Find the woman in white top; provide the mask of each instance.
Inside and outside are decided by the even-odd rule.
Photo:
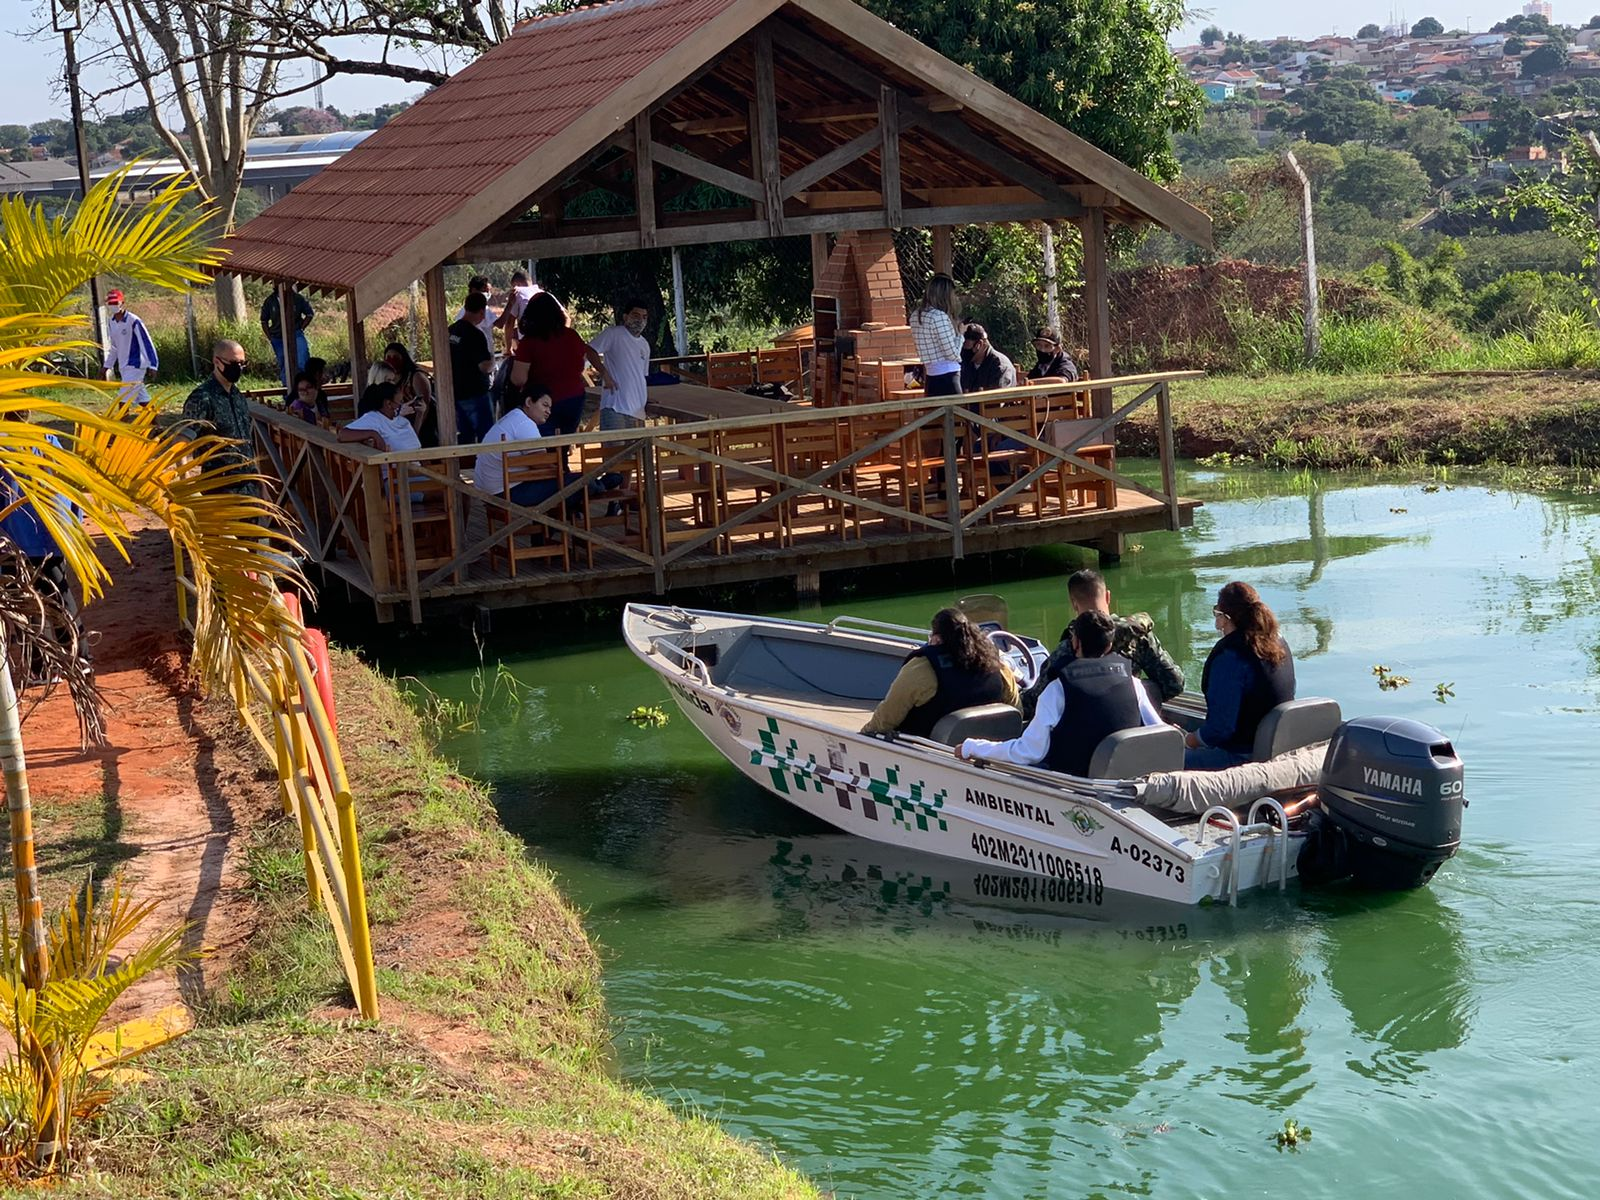
[[[507,411],[489,430],[482,440],[484,444],[533,440],[541,437],[540,424],[549,422],[553,403],[551,394],[541,391],[525,397],[521,403]],[[477,454],[474,465],[474,485],[480,489],[498,496],[504,491],[504,453],[486,452]],[[512,487],[509,496],[512,502],[524,506],[535,505],[553,495],[563,484],[555,479],[525,481]]]
[[[924,373],[926,395],[930,397],[961,395],[960,376],[963,333],[956,315],[959,309],[953,279],[945,273],[935,273],[927,285],[922,303],[911,312],[909,322]]]
[[[363,443],[376,450],[394,452],[412,451],[422,448],[417,429],[424,411],[418,404],[402,402],[398,387],[392,383],[382,383],[367,387],[361,398],[358,416],[337,433],[338,441]]]

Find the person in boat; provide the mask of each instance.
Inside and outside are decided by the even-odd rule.
[[[1130,660],[1115,651],[1116,624],[1109,614],[1091,609],[1077,615],[1067,629],[1074,656],[1042,692],[1034,716],[1021,736],[1004,742],[969,737],[956,750],[962,760],[974,757],[1020,765],[1041,765],[1056,772],[1086,776],[1094,751],[1104,737],[1121,730],[1163,724],[1163,718],[1134,674]]]
[[[1068,596],[1075,615],[1093,611],[1110,616],[1114,626],[1113,652],[1129,660],[1135,674],[1147,678],[1162,700],[1171,700],[1182,692],[1185,680],[1183,671],[1162,647],[1149,614],[1140,612],[1123,618],[1111,611],[1111,595],[1100,572],[1087,568],[1076,572],[1068,579]],[[1022,709],[1025,719],[1031,719],[1044,690],[1075,657],[1068,630],[1063,630],[1058,646],[1023,697]]]
[[[964,708],[993,703],[1019,704],[1017,683],[988,635],[959,609],[947,607],[937,612],[930,623],[930,640],[908,656],[886,695],[863,728],[864,734],[899,732],[927,737],[941,717]]]
[[[1186,737],[1185,770],[1221,770],[1251,760],[1257,726],[1271,709],[1295,698],[1296,685],[1293,656],[1281,635],[1276,617],[1250,584],[1234,581],[1221,588],[1213,613],[1216,630],[1222,635],[1209,654],[1202,673],[1202,689],[1206,702],[1206,720]]]

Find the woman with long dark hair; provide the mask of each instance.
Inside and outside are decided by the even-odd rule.
[[[1272,708],[1295,698],[1296,681],[1292,654],[1280,633],[1277,618],[1250,584],[1234,581],[1222,587],[1213,610],[1215,626],[1221,636],[1207,658],[1202,677],[1207,713],[1204,723],[1186,736],[1185,769],[1213,770],[1234,766],[1252,759],[1257,726]]]
[[[929,641],[909,655],[885,697],[862,730],[868,733],[902,732],[927,737],[940,718],[959,709],[990,703],[1020,704],[1017,684],[990,638],[959,609],[951,607],[941,609],[931,620]]]
[[[520,403],[523,388],[531,377],[555,398],[549,420],[540,426],[544,436],[575,433],[581,420],[586,396],[583,368],[586,361],[597,369],[606,388],[614,386],[601,357],[568,323],[566,310],[548,291],[541,291],[531,296],[518,319],[518,340],[508,380],[513,404]]]
[[[431,448],[439,445],[437,415],[429,377],[414,361],[404,344],[392,342],[384,347],[383,361],[394,373],[401,405],[420,414],[417,428],[422,447]]]

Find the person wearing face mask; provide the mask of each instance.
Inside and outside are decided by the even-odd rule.
[[[1059,331],[1045,325],[1036,329],[1033,342],[1036,353],[1036,364],[1027,371],[1027,379],[1063,378],[1070,381],[1078,381],[1079,372],[1075,362],[1066,352]]]
[[[230,452],[222,456],[222,462],[244,466],[254,473],[258,468],[252,450],[252,433],[248,402],[237,386],[247,361],[243,347],[236,341],[221,339],[213,345],[212,373],[187,397],[181,415],[196,433],[213,433],[232,442]],[[261,491],[254,479],[242,479],[229,490],[259,496]]]
[[[118,400],[143,405],[148,403],[149,395],[145,385],[145,377],[154,375],[159,365],[157,352],[142,319],[127,310],[123,292],[114,288],[108,293],[107,300],[110,316],[108,327],[109,350],[105,365],[107,379],[119,378],[122,384]]]
[[[604,330],[590,342],[590,347],[601,354],[604,370],[610,377],[601,394],[600,427],[602,431],[642,428],[645,422],[645,411],[648,396],[646,382],[649,366],[649,342],[642,336],[649,320],[650,303],[642,298],[633,298],[624,302],[618,324]]]

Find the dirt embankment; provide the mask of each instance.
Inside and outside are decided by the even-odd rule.
[[[1260,378],[1219,376],[1173,385],[1175,431],[1182,455],[1196,458],[1222,452],[1284,465],[1334,467],[1388,464],[1506,464],[1514,466],[1594,466],[1600,462],[1600,376],[1575,372],[1385,376],[1289,375]],[[1157,446],[1154,410],[1150,405],[1119,429],[1119,447],[1126,453],[1154,454]]]

